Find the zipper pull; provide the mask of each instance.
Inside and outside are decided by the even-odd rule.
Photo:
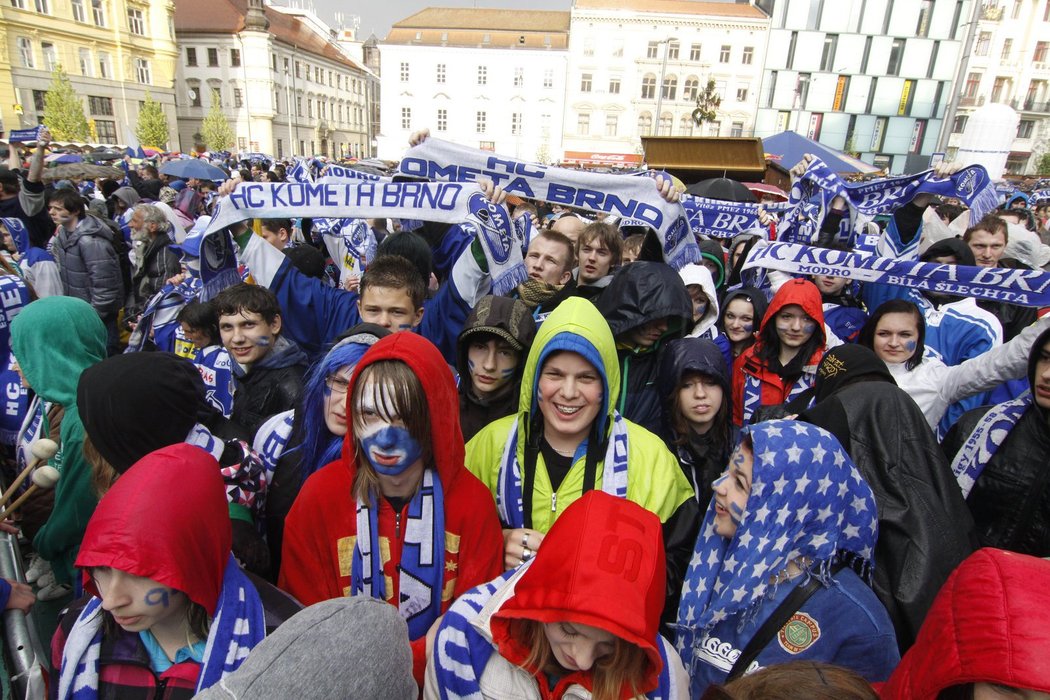
[[[557,494],[553,492],[551,499],[551,512],[556,512]]]

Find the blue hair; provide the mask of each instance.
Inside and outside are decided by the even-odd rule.
[[[370,344],[349,342],[337,345],[320,361],[312,367],[305,379],[299,407],[296,412],[297,433],[301,438],[297,449],[301,450],[301,467],[304,479],[340,456],[344,436],[336,436],[328,430],[325,420],[326,402],[329,391],[326,385],[326,377],[343,367],[356,365],[369,348]]]

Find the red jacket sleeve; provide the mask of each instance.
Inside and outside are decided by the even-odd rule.
[[[732,369],[732,417],[733,423],[737,426],[741,426],[743,422],[743,400],[744,380],[743,365],[745,359],[748,355],[750,351],[746,350],[735,359]]]
[[[462,518],[460,526],[459,570],[450,600],[443,601],[443,610],[447,610],[454,600],[472,588],[492,580],[503,573],[503,536],[492,494],[475,476],[464,469],[457,478],[457,510]]]
[[[334,463],[308,478],[285,520],[281,568],[278,581],[279,587],[289,593],[306,606],[325,600],[345,596],[343,588],[349,581],[349,567],[344,577],[339,559],[340,540],[354,535],[354,507],[346,502],[349,486],[338,482],[350,480],[334,470],[344,470],[342,464]]]

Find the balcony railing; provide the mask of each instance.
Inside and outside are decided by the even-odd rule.
[[[979,19],[990,21],[999,21],[1003,18],[1004,12],[1004,6],[992,3],[989,3],[982,5]]]
[[[1046,113],[1050,113],[1050,102],[1044,101],[1038,101],[1027,99],[1015,99],[1009,103],[1016,110],[1025,112]]]
[[[960,106],[982,106],[985,102],[985,96],[964,96],[961,97],[959,102]]]

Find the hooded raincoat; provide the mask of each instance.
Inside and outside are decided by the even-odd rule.
[[[472,692],[490,700],[590,699],[595,672],[568,669],[559,677],[525,665],[529,652],[516,632],[519,621],[566,622],[597,627],[644,650],[648,661],[638,690],[650,698],[688,698],[688,681],[677,654],[657,630],[664,599],[664,556],[658,519],[637,505],[600,492],[590,492],[575,502],[552,528],[535,560],[465,594],[446,614],[436,637],[434,652],[428,664],[424,696],[428,700],[464,697]],[[620,697],[633,697],[625,687]],[[578,537],[581,532],[593,533],[593,537]]]
[[[356,367],[347,394],[346,424],[353,425],[351,397],[364,367],[384,359],[405,362],[418,377],[426,395],[431,423],[433,466],[443,491],[444,547],[444,583],[441,595],[442,612],[466,590],[491,579],[502,570],[503,542],[492,499],[480,482],[464,468],[464,451],[458,416],[458,399],[451,373],[434,344],[413,333],[396,333],[381,340],[368,351]],[[358,531],[352,487],[357,469],[356,453],[352,429],[345,439],[342,457],[309,476],[285,520],[283,551],[279,585],[306,605],[351,594],[351,571]],[[379,496],[377,518],[382,570],[388,582],[385,592],[387,601],[397,608],[403,589],[401,560],[409,531],[408,502],[397,512],[387,499]],[[420,636],[412,640],[415,677],[420,683],[425,665],[424,638]]]
[[[504,527],[528,527],[544,533],[585,490],[608,490],[606,483],[612,469],[601,456],[607,454],[606,445],[615,431],[626,441],[626,498],[656,514],[664,525],[668,572],[668,600],[675,600],[695,534],[699,515],[692,489],[673,456],[656,435],[627,420],[622,419],[615,407],[620,395],[620,375],[612,335],[598,310],[587,300],[572,298],[565,300],[541,326],[526,360],[517,414],[491,422],[467,444],[467,467],[488,487],[500,507]],[[547,357],[558,351],[578,352],[599,370],[604,382],[601,411],[592,430],[598,455],[592,485],[586,489],[588,454],[593,439],[588,439],[578,448],[570,468],[558,488],[553,490],[543,456],[537,449],[533,468],[525,467],[527,446],[538,444],[543,428],[537,389],[540,371]],[[532,483],[531,492],[522,494],[520,506],[523,512],[516,515],[507,495],[507,476],[516,472],[523,474],[523,484]]]
[[[51,564],[58,582],[72,582],[73,562],[88,520],[93,512],[97,501],[91,485],[91,469],[83,455],[84,431],[76,403],[77,385],[82,372],[106,357],[106,329],[92,307],[82,300],[60,296],[38,300],[26,306],[12,322],[11,346],[30,388],[45,401],[61,405],[65,410],[61,425],[59,452],[48,462],[59,470],[61,477],[55,488],[52,514],[34,539],[34,549]]]

